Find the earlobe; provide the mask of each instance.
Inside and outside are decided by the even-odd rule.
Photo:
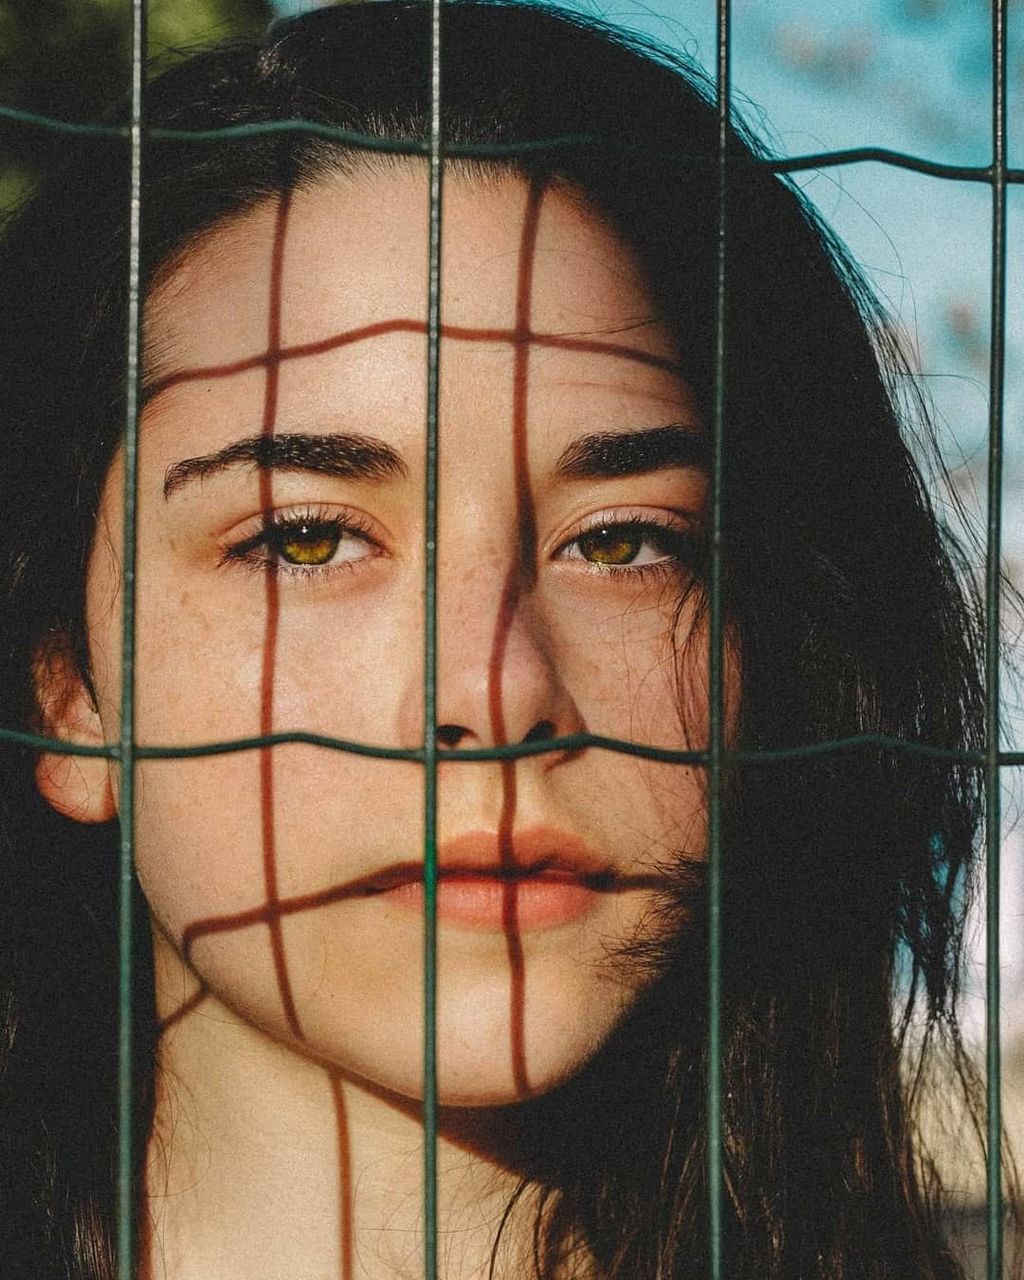
[[[76,745],[99,746],[104,742],[103,724],[92,694],[65,644],[59,643],[37,656],[35,667],[36,696],[44,731],[47,735]],[[55,811],[80,823],[99,823],[111,820],[117,813],[110,761],[107,757],[67,755],[56,752],[43,752],[37,761],[35,775],[39,792]]]

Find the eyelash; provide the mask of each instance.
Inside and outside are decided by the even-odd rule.
[[[299,577],[320,577],[352,571],[366,558],[375,558],[381,549],[367,520],[354,513],[311,507],[306,509],[270,513],[255,532],[228,546],[221,555],[220,565],[233,563],[257,572],[281,573]],[[311,541],[318,534],[329,540],[336,539],[331,559],[345,538],[352,538],[363,543],[367,549],[367,555],[331,564],[296,564],[287,562],[283,557],[285,543],[291,538],[297,541],[304,533]]]
[[[622,578],[628,577],[635,581],[651,575],[677,574],[682,570],[698,570],[703,558],[703,541],[698,530],[681,527],[668,519],[653,518],[650,512],[634,512],[624,516],[605,517],[592,520],[559,546],[556,556],[563,559],[578,560],[591,573]],[[587,537],[601,533],[615,535],[622,539],[638,538],[642,541],[654,543],[663,558],[640,565],[629,563],[618,565],[584,560],[582,556],[570,557],[563,555],[569,548],[578,547]]]
[[[366,520],[355,513],[312,507],[299,511],[272,512],[255,532],[228,546],[221,555],[220,564],[236,564],[256,572],[282,573],[300,577],[319,577],[352,571],[366,559],[376,558],[381,549]],[[702,558],[702,541],[698,532],[639,512],[622,516],[598,518],[585,525],[558,547],[553,558],[579,562],[587,572],[637,581],[649,575],[674,574],[683,569],[696,570]],[[645,564],[588,562],[583,555],[581,544],[588,538],[601,534],[653,543],[663,558]],[[329,555],[332,560],[343,540],[350,537],[365,544],[368,554],[335,563],[297,565],[284,560],[284,547],[289,538],[299,542],[304,534],[306,541],[314,541],[317,535],[335,543]],[[573,547],[582,552],[578,555],[566,555]]]

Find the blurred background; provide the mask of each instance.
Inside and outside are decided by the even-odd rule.
[[[815,0],[734,0],[732,73],[736,107],[780,156],[874,144],[957,164],[984,165],[991,159],[991,18],[988,0],[849,0],[826,6]],[[991,192],[982,184],[943,181],[871,163],[798,174],[795,180],[847,243],[885,302],[932,405],[943,461],[980,539],[986,506]],[[0,103],[67,119],[88,119],[117,107],[128,87],[129,7],[124,0],[0,0]],[[1024,1092],[1024,808],[1016,769],[1005,772],[1002,926],[1003,1033],[1008,1121],[1024,1153],[1021,1097]],[[1018,185],[1009,192],[1008,335],[1005,417],[1004,558],[1011,579],[1024,583],[1024,188]],[[236,32],[258,30],[275,17],[319,6],[310,0],[150,0],[150,51],[158,60]],[[572,0],[572,7],[645,33],[713,70],[716,61],[714,0]],[[15,204],[61,141],[46,131],[0,123],[0,209]],[[1024,0],[1010,0],[1010,164],[1024,166]],[[1024,716],[1020,694],[1022,613],[1011,600],[1005,610],[1007,741],[1024,750]],[[975,926],[964,1018],[968,1038],[980,1048],[984,1027],[984,930],[981,918]],[[977,1174],[956,1166],[967,1202],[984,1196]]]

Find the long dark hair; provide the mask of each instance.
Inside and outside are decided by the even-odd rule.
[[[937,1176],[917,1136],[920,1063],[944,1049],[958,1090],[972,1092],[954,1007],[980,809],[979,776],[966,763],[865,747],[729,771],[726,793],[723,1009],[727,1275],[757,1280],[787,1277],[957,1277],[961,1271],[944,1241]],[[738,744],[753,751],[873,734],[961,749],[982,743],[981,641],[976,606],[957,547],[936,516],[900,431],[905,371],[876,305],[843,249],[738,125],[728,135],[726,595],[729,619],[743,658]],[[101,487],[119,434],[125,313],[126,155],[120,143],[76,141],[73,155],[9,230],[0,261],[0,410],[4,429],[0,723],[38,729],[32,667],[61,645],[88,680],[83,614],[84,575]],[[112,1276],[115,1022],[114,829],[88,830],[51,813],[34,790],[32,750],[7,745],[2,803],[0,922],[0,1265],[6,1275],[99,1280]],[[444,133],[449,142],[495,144],[583,134],[607,139],[486,161],[584,192],[641,255],[664,318],[678,336],[687,379],[708,413],[713,395],[717,121],[701,71],[599,25],[542,7],[454,2],[445,10]],[[699,1277],[706,1254],[704,937],[699,923],[653,958],[658,976],[625,1027],[561,1098],[548,1099],[550,1139],[531,1173],[544,1190],[535,1255],[540,1276],[572,1274],[575,1258],[618,1280]],[[188,129],[302,117],[384,138],[424,138],[429,125],[428,14],[423,4],[388,1],[328,9],[272,28],[263,43],[239,42],[191,58],[152,83],[146,108],[150,125]],[[153,143],[147,148],[143,240],[144,277],[150,282],[216,222],[279,192],[356,163],[350,147],[296,132],[220,143]],[[137,1081],[140,1153],[147,1134],[155,1056],[150,961],[140,901]]]

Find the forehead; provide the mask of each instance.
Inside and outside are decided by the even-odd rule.
[[[223,400],[229,409],[265,383],[267,363],[275,364],[281,396],[299,412],[327,379],[336,392],[344,382],[369,418],[393,415],[396,397],[415,402],[418,426],[425,389],[425,332],[428,286],[428,188],[425,167],[404,161],[387,171],[360,170],[297,190],[281,201],[267,201],[208,234],[157,288],[148,308],[149,381],[171,384],[158,398]],[[530,397],[621,396],[677,403],[682,393],[673,340],[655,317],[653,303],[637,258],[616,233],[575,193],[551,187],[539,191],[515,175],[470,176],[455,170],[445,183],[442,231],[442,380],[460,379],[460,394],[495,396],[528,351]],[[380,421],[366,421],[364,429],[380,431]]]
[[[264,338],[277,241],[284,340],[297,343],[316,336],[315,324],[369,321],[383,311],[425,319],[428,263],[428,190],[426,172],[414,163],[398,164],[394,170],[362,172],[330,178],[291,193],[283,210],[276,202],[266,202],[210,232],[157,291],[153,314],[154,323],[171,322],[186,295],[190,336],[201,342],[216,324],[220,342],[246,338],[240,320],[263,318],[248,337]],[[645,281],[633,255],[616,233],[574,193],[551,187],[537,192],[515,175],[468,176],[455,170],[444,184],[442,293],[447,324],[495,328],[512,328],[526,301],[533,328],[567,331],[622,322],[622,306],[649,305]]]

